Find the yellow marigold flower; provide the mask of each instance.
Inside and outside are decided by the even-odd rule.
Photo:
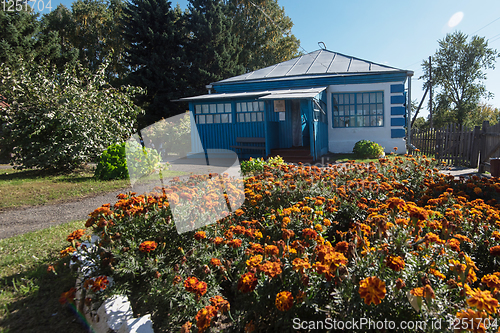
[[[283,292],[278,293],[276,297],[275,304],[278,310],[283,311],[288,311],[293,305],[293,297],[291,292],[287,291],[283,291]]]
[[[220,260],[216,258],[212,258],[210,261],[210,263],[212,266],[216,266],[217,267],[221,265],[221,261]]]
[[[386,265],[393,270],[397,272],[401,271],[405,267],[405,263],[403,259],[399,256],[390,255],[386,257],[385,262]]]
[[[65,249],[61,251],[60,252],[60,258],[65,257],[72,253],[76,251],[76,249],[75,249],[71,246],[70,246]]]
[[[252,256],[250,259],[246,260],[246,263],[248,267],[256,267],[262,262],[263,256],[261,255],[254,255],[256,256]]]
[[[279,254],[279,250],[277,246],[273,245],[266,245],[264,251],[265,255],[269,255],[267,256],[273,255],[277,255]]]
[[[321,224],[316,224],[315,226],[315,230],[319,232],[322,232],[323,230],[323,228]]]
[[[380,304],[382,299],[385,298],[386,290],[385,282],[381,280],[376,276],[372,276],[364,279],[359,282],[360,287],[359,288],[359,292],[360,296],[364,299],[365,304],[369,305],[369,304],[373,303],[376,305]]]
[[[469,306],[477,308],[479,310],[485,310],[489,313],[495,313],[496,309],[498,306],[498,300],[493,297],[489,290],[483,291],[478,288],[474,288],[469,294],[470,298],[466,300]]]
[[[207,237],[205,231],[197,231],[194,236],[195,239],[199,241],[206,238]]]
[[[497,231],[493,231],[492,236],[495,240],[500,240],[500,232]]]
[[[262,264],[258,266],[258,270],[268,276],[272,278],[273,278],[277,275],[282,274],[281,263],[279,260],[276,262],[267,261]]]
[[[439,271],[435,269],[430,268],[429,270],[429,274],[430,273],[439,278],[442,280],[443,280],[447,277]]]

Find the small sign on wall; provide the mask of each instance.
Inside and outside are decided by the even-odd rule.
[[[285,100],[274,100],[274,111],[277,112],[285,112]]]
[[[279,112],[279,121],[285,121],[285,112]]]

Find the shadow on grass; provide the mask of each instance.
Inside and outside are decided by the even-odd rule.
[[[8,293],[14,294],[10,301],[0,300],[1,309],[0,324],[0,332],[4,333],[9,332],[57,332],[84,333],[88,332],[84,325],[68,305],[60,305],[59,300],[60,295],[75,285],[75,275],[70,273],[68,259],[57,261],[56,268],[57,274],[47,271],[48,265],[41,263],[32,270],[9,276],[0,279],[1,298],[5,298]]]

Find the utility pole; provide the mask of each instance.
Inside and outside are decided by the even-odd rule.
[[[429,56],[429,86],[430,100],[429,109],[430,119],[429,117],[430,123],[430,128],[433,128],[433,119],[432,100],[432,69],[431,56]]]

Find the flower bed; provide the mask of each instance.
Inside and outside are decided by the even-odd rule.
[[[178,234],[166,199],[172,188],[145,196],[122,194],[115,205],[104,205],[93,212],[87,223],[88,230],[101,238],[94,248],[77,243],[86,237],[82,231],[75,232],[68,240],[73,244],[61,254],[74,253],[77,266],[84,266],[85,277],[82,287],[96,303],[114,294],[126,294],[130,299],[136,316],[151,314],[156,332],[251,331],[290,331],[297,328],[308,329],[317,323],[345,322],[365,318],[377,323],[392,320],[396,325],[403,321],[420,321],[428,323],[426,331],[448,331],[462,328],[477,331],[493,330],[498,318],[500,234],[499,197],[500,181],[476,178],[456,180],[440,173],[426,157],[403,156],[366,164],[348,164],[327,168],[282,165],[245,179],[245,202],[242,207],[216,223],[197,230]],[[177,182],[171,185],[178,191],[184,183]],[[441,330],[430,324],[441,320]]]

